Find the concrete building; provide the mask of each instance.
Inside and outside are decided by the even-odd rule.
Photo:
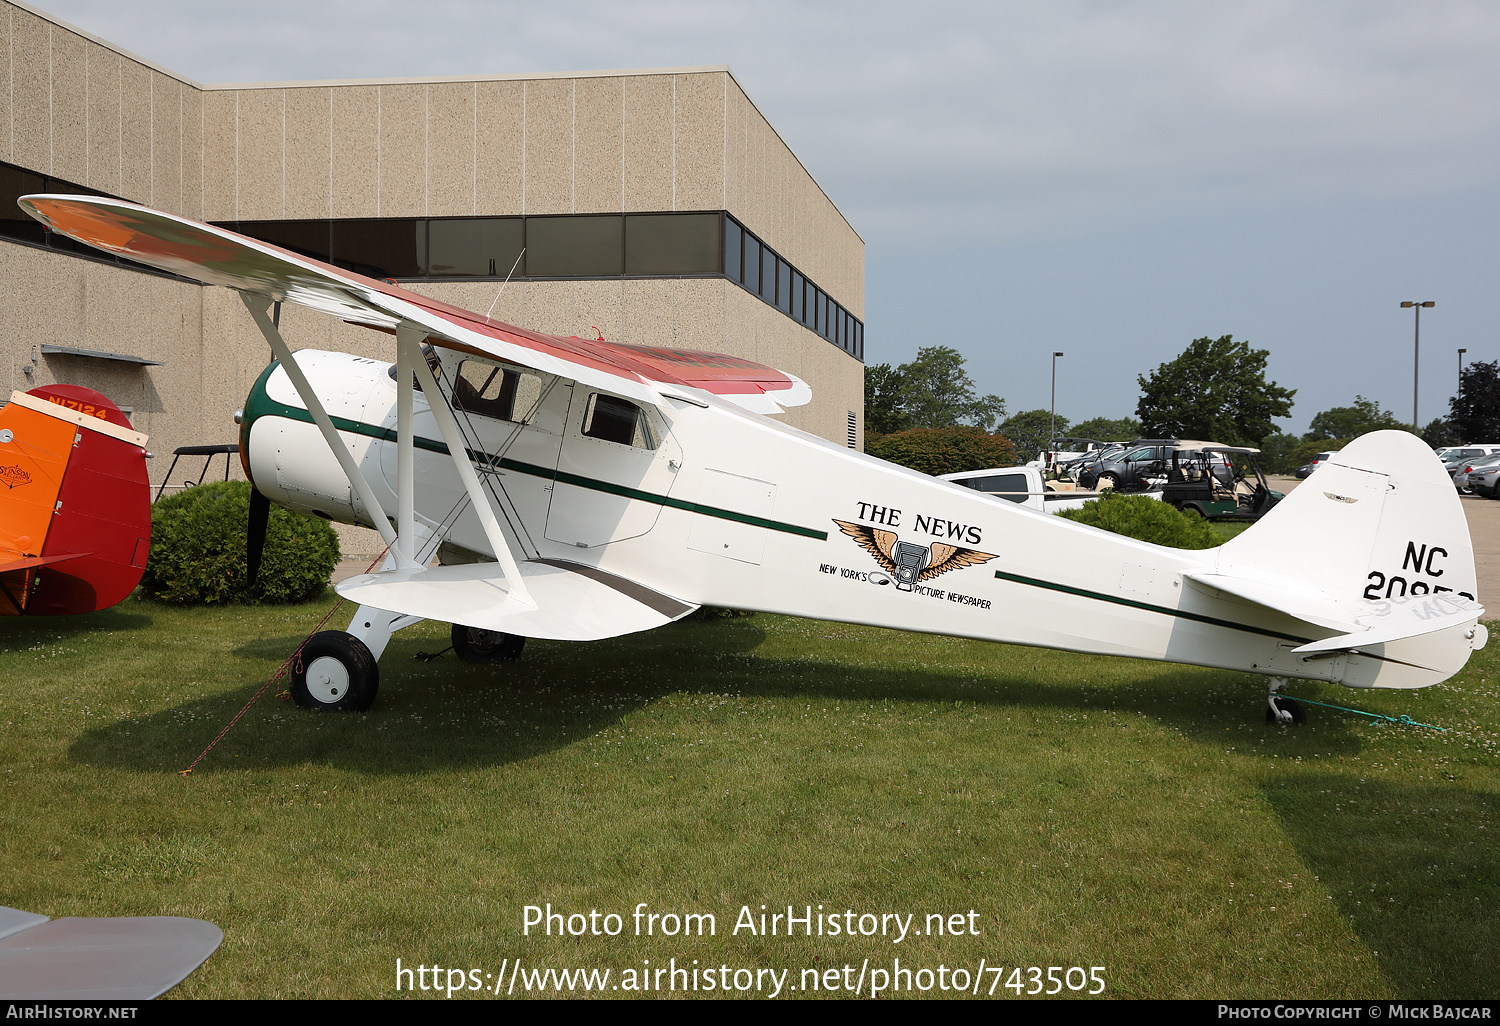
[[[267,349],[233,293],[122,265],[44,232],[15,207],[14,197],[29,192],[95,191],[226,226],[400,282],[411,289],[541,332],[727,352],[785,369],[811,384],[814,401],[781,419],[842,444],[863,445],[863,242],[724,67],[440,79],[204,85],[143,60],[23,3],[0,0],[0,317],[9,390],[62,381],[96,388],[122,406],[151,439],[153,484],[160,482],[175,446],[234,442],[233,412],[268,359]],[[391,337],[290,307],[281,324],[293,348],[324,348],[393,360]]]

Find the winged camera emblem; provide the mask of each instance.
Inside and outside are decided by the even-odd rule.
[[[984,563],[997,557],[992,554],[939,542],[926,546],[901,541],[895,532],[833,519],[842,532],[868,551],[882,567],[892,575],[899,591],[912,591],[915,584],[926,581],[952,570]]]

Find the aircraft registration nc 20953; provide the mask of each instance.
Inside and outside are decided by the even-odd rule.
[[[1418,688],[1448,679],[1485,643],[1470,537],[1459,499],[1435,455],[1413,435],[1383,430],[1356,440],[1253,527],[1215,550],[1187,551],[1147,544],[1013,505],[846,449],[766,417],[811,398],[798,378],[733,356],[551,336],[521,329],[211,226],[116,199],[35,194],[19,204],[56,233],[205,284],[235,288],[275,356],[245,402],[240,456],[261,500],[378,530],[391,548],[382,570],[337,585],[359,607],[347,631],[324,631],[308,641],[292,693],[304,707],[361,710],[376,697],[379,658],[393,632],[425,618],[450,622],[460,653],[472,658],[514,656],[525,637],[587,641],[663,626],[706,604],[1075,651],[1174,661],[1268,676],[1268,721],[1303,717],[1278,691],[1290,677],[1336,681],[1355,688]],[[396,336],[394,365],[334,352],[291,351],[272,309],[293,302]]]

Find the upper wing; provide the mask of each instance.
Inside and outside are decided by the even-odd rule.
[[[116,199],[81,196],[33,195],[20,199],[21,208],[57,232],[109,252],[207,284],[221,285],[314,308],[348,321],[390,331],[403,324],[426,331],[433,343],[479,355],[497,357],[654,404],[661,404],[660,385],[702,389],[754,412],[771,413],[810,401],[810,388],[797,377],[759,364],[725,355],[552,336],[519,328],[216,227]]]

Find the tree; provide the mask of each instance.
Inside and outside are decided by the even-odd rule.
[[[1423,429],[1420,436],[1425,443],[1435,449],[1451,446],[1461,445],[1464,441],[1447,418],[1440,417],[1433,420]]]
[[[1041,450],[1049,448],[1052,426],[1050,410],[1040,409],[1017,413],[1001,423],[997,431],[1012,443],[1020,460],[1024,462],[1037,459]],[[1068,420],[1060,415],[1056,420],[1056,430],[1060,435],[1068,430]]]
[[[1459,393],[1450,399],[1450,412],[1448,420],[1461,440],[1455,444],[1486,444],[1500,438],[1500,361],[1472,362],[1461,371]]]
[[[1235,343],[1230,334],[1215,340],[1205,337],[1194,340],[1176,360],[1161,365],[1148,377],[1137,377],[1143,393],[1136,409],[1147,434],[1165,437],[1173,436],[1215,441],[1224,444],[1251,444],[1276,430],[1272,418],[1289,416],[1294,392],[1264,378],[1268,350],[1252,350],[1246,342]]]
[[[885,435],[867,442],[866,453],[927,474],[938,475],[1016,465],[1015,451],[1006,438],[988,433],[977,427],[961,425],[941,428],[918,428]]]
[[[913,428],[942,428],[967,424],[987,430],[1004,415],[1005,402],[996,395],[977,396],[973,380],[966,373],[963,355],[949,346],[922,347],[913,361],[893,369],[887,363],[866,368],[866,428],[881,433]]]
[[[911,417],[902,409],[902,372],[888,364],[866,366],[865,375],[865,425],[867,434],[885,434],[905,430],[911,426]]]
[[[1391,412],[1382,410],[1377,402],[1357,395],[1352,406],[1335,408],[1320,413],[1312,419],[1309,432],[1303,436],[1304,441],[1352,438],[1377,430],[1392,429],[1400,430],[1409,429],[1409,425],[1397,420]]]
[[[1278,430],[1261,439],[1257,447],[1261,449],[1259,462],[1264,472],[1272,474],[1290,474],[1300,465],[1293,460],[1292,451],[1299,443],[1298,437]]]
[[[1142,426],[1139,420],[1131,417],[1116,419],[1097,417],[1072,426],[1071,433],[1074,437],[1088,438],[1100,441],[1131,441],[1142,436]]]

